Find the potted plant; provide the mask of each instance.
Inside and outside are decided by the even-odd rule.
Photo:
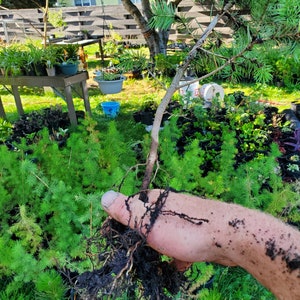
[[[44,49],[40,47],[36,46],[32,44],[28,44],[27,46],[28,50],[27,55],[27,65],[29,68],[29,65],[32,66],[35,74],[33,75],[39,76],[43,76],[47,75],[45,63],[44,65],[43,61]]]
[[[144,99],[142,99],[143,103],[140,110],[134,113],[133,116],[135,122],[139,123],[139,122],[143,124],[148,126],[153,124],[155,113],[158,106],[158,102],[153,98],[151,97],[147,97]]]
[[[29,76],[35,76],[36,74],[33,62],[33,59],[29,50],[27,48],[27,50],[23,52],[24,60],[23,68],[24,74],[24,75]]]
[[[51,61],[52,60],[47,60],[46,63],[46,69],[48,76],[54,76],[56,75],[56,71],[55,67]]]
[[[121,55],[119,55],[119,62],[118,67],[123,70],[124,73],[128,72],[130,77],[135,78],[140,78],[143,70],[145,70],[147,66],[148,62],[148,60],[145,54],[142,50],[130,49],[125,49]]]
[[[102,71],[97,71],[93,74],[95,74],[94,80],[98,83],[99,88],[103,94],[114,94],[118,93],[122,90],[123,82],[125,78],[122,74],[119,69],[113,68],[109,68],[105,69],[100,70]]]
[[[67,44],[62,47],[63,53],[63,57],[60,66],[61,72],[66,75],[73,75],[77,73],[78,69],[78,63],[79,65],[78,58],[78,54],[79,46],[76,44]]]
[[[18,76],[23,75],[23,70],[25,62],[25,56],[24,52],[18,49],[16,45],[11,45],[1,49],[0,56],[0,65],[1,71],[4,76]]]
[[[50,45],[44,49],[44,51],[43,60],[46,66],[46,69],[48,76],[55,76],[56,74],[56,67],[63,56],[59,51],[59,47],[52,45]]]

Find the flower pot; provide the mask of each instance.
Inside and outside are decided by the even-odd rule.
[[[115,118],[119,112],[120,108],[120,104],[119,102],[111,101],[107,101],[109,102],[105,102],[101,103],[101,106],[105,115],[112,118]]]
[[[221,100],[225,99],[224,98],[224,89],[219,85],[215,83],[209,83],[203,85],[200,90],[200,96],[206,101],[212,101],[213,98],[217,97]]]
[[[66,75],[73,75],[77,73],[78,69],[78,64],[76,63],[62,63],[61,65],[60,63],[60,68],[62,73]]]
[[[295,113],[298,118],[300,118],[300,101],[298,100],[296,101],[292,101],[291,104],[291,108]]]
[[[113,80],[109,81],[100,79],[99,77],[95,77],[94,79],[98,84],[99,88],[103,94],[114,94],[118,93],[122,90],[123,82],[125,79],[125,77],[121,76],[121,78],[117,80]]]
[[[46,69],[48,76],[55,76],[56,75],[56,71],[55,67],[51,67],[53,68],[46,68]]]
[[[133,117],[136,123],[140,123],[139,122],[146,125],[152,125],[154,120],[155,112],[156,111],[140,111],[133,114]]]
[[[197,98],[199,95],[199,82],[195,82],[180,88],[179,92],[182,96],[186,95],[189,91],[191,94],[191,98]],[[184,78],[186,79],[180,81],[179,84],[180,85],[186,84],[187,83],[193,79],[194,78],[188,77]]]
[[[47,74],[45,65],[43,63],[39,62],[40,63],[35,63],[34,66],[34,68],[36,76],[46,76]]]

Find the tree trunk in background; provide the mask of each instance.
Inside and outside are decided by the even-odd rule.
[[[43,41],[43,45],[45,49],[47,45],[47,26],[48,20],[49,4],[49,0],[46,0],[46,4],[45,5],[43,19],[44,26]]]
[[[152,16],[152,13],[149,0],[142,0],[141,3],[142,7],[141,12],[137,7],[137,6],[132,3],[131,0],[121,0],[124,7],[133,17],[140,28],[141,31],[149,48],[150,54],[151,59],[154,59],[155,55],[162,53],[166,54],[167,45],[169,37],[169,30],[153,30],[149,28],[148,23]],[[183,0],[178,0],[173,4],[177,6]]]

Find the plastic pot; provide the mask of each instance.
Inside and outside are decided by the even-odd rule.
[[[111,118],[115,118],[118,114],[120,109],[120,104],[119,102],[111,101],[107,101],[109,102],[105,102],[101,103],[101,106],[105,115]]]

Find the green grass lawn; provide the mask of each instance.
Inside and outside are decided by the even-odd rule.
[[[300,90],[296,89],[292,90],[282,87],[268,86],[264,85],[244,84],[225,84],[227,83],[221,85],[224,87],[227,94],[239,90],[243,91],[247,95],[251,96],[255,99],[268,103],[271,105],[279,107],[281,109],[289,108],[292,101],[300,101]]]
[[[102,95],[95,82],[89,78],[89,99],[93,113],[101,113],[101,108],[99,104],[104,101],[109,101],[113,100],[120,101],[122,110],[126,109],[127,112],[138,110],[144,102],[151,99],[158,101],[164,96],[164,90],[153,81],[148,79],[140,80],[129,79],[124,82],[123,89],[119,94],[109,95]],[[223,84],[226,95],[235,91],[243,91],[246,95],[250,95],[255,99],[267,102],[271,105],[279,107],[281,109],[290,108],[290,103],[300,99],[300,90],[289,91],[283,88],[279,88],[270,86],[258,87],[254,85],[247,85],[239,84],[235,85]],[[50,91],[45,91],[39,88],[20,88],[20,93],[24,110],[27,113],[34,110],[38,110],[52,106],[61,105],[64,111],[67,109],[65,101],[61,98]],[[0,89],[3,104],[9,121],[15,121],[18,117],[13,96],[2,87]],[[74,103],[76,110],[84,110],[83,100],[74,94]],[[92,71],[89,76],[92,77]]]

